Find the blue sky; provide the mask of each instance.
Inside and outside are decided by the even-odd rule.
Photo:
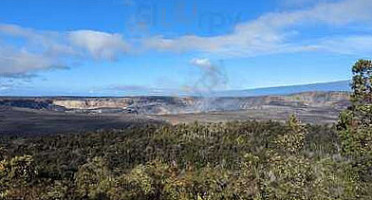
[[[84,95],[101,96],[110,95],[176,94],[199,91],[243,89],[347,80],[351,78],[350,67],[359,58],[371,59],[372,49],[372,0],[270,0],[264,1],[226,0],[54,0],[0,0],[0,95]]]

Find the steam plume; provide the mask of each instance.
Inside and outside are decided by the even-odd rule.
[[[216,63],[212,63],[209,59],[205,58],[197,58],[190,61],[191,65],[198,67],[201,73],[200,78],[198,78],[195,84],[191,88],[192,92],[200,97],[200,99],[194,107],[194,111],[205,112],[214,110],[214,103],[216,99],[215,97],[217,90],[225,88],[228,81],[227,76],[223,68],[223,60]]]

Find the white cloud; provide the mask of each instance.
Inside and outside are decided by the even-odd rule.
[[[63,55],[69,54],[67,55],[76,54],[74,50],[66,41],[65,37],[66,37],[64,33],[55,32],[51,31],[41,31],[23,27],[15,25],[5,24],[0,24],[0,35],[3,34],[3,37],[12,37],[16,39],[23,39],[27,42],[21,47],[24,49],[26,48],[30,50],[36,50],[40,53],[42,51],[47,54],[52,55],[60,55],[65,54]]]
[[[366,28],[372,28],[372,0],[347,0],[331,2],[320,0],[312,8],[283,12],[268,13],[246,23],[238,24],[231,33],[217,36],[205,37],[194,35],[187,35],[174,38],[167,38],[160,35],[140,40],[125,39],[119,33],[109,33],[90,30],[78,30],[67,32],[43,31],[26,28],[14,25],[0,24],[0,76],[7,76],[32,73],[33,71],[42,70],[63,66],[67,66],[72,62],[94,59],[99,60],[114,60],[129,52],[137,52],[142,49],[176,52],[197,52],[206,55],[231,56],[238,56],[242,57],[281,53],[307,51],[324,51],[337,53],[370,55],[372,48],[371,42],[372,34],[358,35],[354,31],[353,35],[344,34],[339,36],[330,34],[325,38],[309,38],[305,41],[301,41],[301,27],[311,26],[311,28],[320,25],[347,29],[351,25],[362,25]],[[213,66],[208,59],[197,59],[190,62],[194,65],[201,67]],[[19,40],[19,43],[3,45],[8,37]]]
[[[6,24],[1,24],[0,27],[0,31],[1,33],[13,36],[19,37],[30,38],[37,37],[37,34],[35,34],[33,29],[28,29],[20,27],[21,26]]]
[[[366,36],[353,36],[334,38],[325,39],[321,41],[320,41],[318,45],[313,48],[315,48],[329,52],[332,52],[342,54],[347,54],[358,55],[362,57],[365,56],[371,56],[372,54],[372,35],[368,35]]]
[[[7,76],[25,74],[38,70],[53,68],[69,65],[69,62],[74,62],[86,59],[107,60],[112,60],[125,53],[129,47],[119,34],[113,34],[102,32],[86,30],[80,30],[68,32],[42,31],[21,27],[16,25],[0,24],[0,39],[5,38],[11,38],[19,41],[20,45],[9,44],[0,46],[0,76]]]
[[[302,8],[315,5],[316,4],[330,2],[334,2],[339,1],[341,0],[277,0],[280,6],[286,8]]]
[[[210,60],[206,58],[195,58],[193,59],[189,62],[193,65],[203,68],[211,68],[213,66]]]
[[[6,84],[0,83],[0,92],[3,91],[5,91],[11,89],[13,86],[9,84]]]
[[[69,39],[72,45],[81,48],[86,51],[96,59],[115,59],[119,54],[124,53],[129,49],[128,45],[124,41],[121,35],[117,34],[112,34],[101,32],[86,30],[81,30],[79,31],[74,31],[69,33]]]
[[[49,58],[44,56],[31,53],[24,50],[17,50],[9,48],[4,48],[0,47],[0,75],[11,76],[25,74],[30,71],[34,71],[49,68],[56,65],[53,60]]]
[[[310,9],[289,12],[271,13],[263,15],[257,19],[249,22],[237,25],[231,34],[211,37],[201,37],[192,35],[171,39],[160,36],[153,37],[144,41],[145,45],[149,48],[172,51],[199,51],[214,54],[240,56],[252,56],[264,54],[298,51],[308,49],[290,41],[292,35],[301,34],[294,28],[298,25],[304,26],[307,25],[315,25],[322,24],[334,26],[342,26],[357,23],[365,23],[371,26],[372,16],[372,0],[344,0],[346,1],[331,3],[320,3]]]

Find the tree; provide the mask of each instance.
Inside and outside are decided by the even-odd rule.
[[[351,101],[353,105],[340,114],[339,121],[337,126],[342,143],[343,153],[348,156],[359,157],[372,156],[372,84],[372,62],[367,60],[360,60],[352,67],[353,76]]]
[[[30,198],[33,194],[32,187],[37,179],[38,171],[36,165],[32,156],[27,155],[23,156],[15,156],[9,160],[5,160],[1,161],[0,166],[0,197],[12,199],[18,199],[26,196],[27,193]]]
[[[111,184],[113,184],[113,179],[108,168],[107,167],[103,159],[99,157],[95,157],[89,162],[81,166],[78,171],[76,175],[76,180],[77,193],[81,198],[98,199],[108,199],[107,193],[110,188]]]
[[[274,141],[278,149],[279,149],[285,152],[295,154],[300,152],[300,151],[304,146],[304,142],[306,133],[306,129],[302,126],[298,120],[295,115],[291,115],[287,123],[288,128],[290,129],[288,133],[281,135]]]
[[[371,187],[372,177],[372,62],[369,60],[360,60],[352,67],[353,76],[351,100],[352,105],[340,114],[339,121],[337,125],[337,129],[341,140],[342,149],[342,153],[352,159],[354,168],[358,173],[362,182],[368,185],[365,187]]]

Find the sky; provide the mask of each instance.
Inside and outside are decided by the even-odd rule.
[[[114,96],[137,95],[177,95],[192,92],[208,92],[216,90],[234,90],[293,85],[349,80],[351,76],[351,66],[359,59],[371,59],[372,51],[372,0],[274,0],[258,1],[236,0],[51,0],[0,0],[0,96]]]

